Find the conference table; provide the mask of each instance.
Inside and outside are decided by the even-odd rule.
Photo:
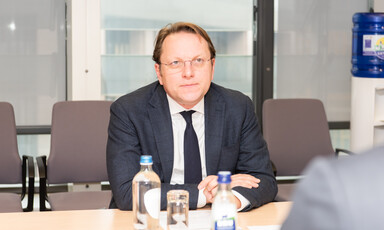
[[[123,211],[115,209],[103,209],[99,210],[85,210],[63,211],[57,211],[37,212],[39,211],[20,213],[0,213],[0,229],[21,230],[29,229],[32,230],[50,230],[54,229],[59,230],[126,230],[133,229],[132,211]],[[267,226],[280,225],[285,219],[290,209],[292,202],[273,202],[247,212],[242,212],[238,213],[238,223],[242,230],[249,229],[249,226]],[[210,212],[210,210],[201,210],[197,211],[190,211],[190,222],[191,220],[191,214],[202,212]],[[166,215],[166,211],[162,211],[161,215]],[[209,220],[209,215],[205,217]]]

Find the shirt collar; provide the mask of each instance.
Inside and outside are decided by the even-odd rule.
[[[171,115],[177,114],[181,112],[187,110],[179,104],[174,100],[167,94],[167,97],[169,105]],[[189,110],[194,110],[199,113],[204,114],[204,96],[194,107]]]

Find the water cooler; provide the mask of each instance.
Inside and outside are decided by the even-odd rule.
[[[355,152],[359,152],[373,147],[377,145],[384,144],[384,13],[356,13],[353,17],[353,26],[352,57],[352,73],[351,106],[351,150]]]

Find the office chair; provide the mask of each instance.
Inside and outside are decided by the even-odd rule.
[[[46,205],[46,200],[49,203],[52,211],[59,210],[68,210],[99,209],[108,208],[112,195],[110,190],[101,190],[101,182],[108,181],[106,165],[106,155],[107,131],[109,120],[109,110],[112,102],[108,101],[66,101],[54,104],[52,114],[51,139],[51,147],[49,157],[43,156],[37,158],[40,182],[40,210],[45,211],[50,210]],[[52,193],[47,194],[47,187],[59,184],[70,184],[74,184],[73,191],[68,191]],[[97,189],[93,189],[96,185]]]
[[[8,193],[0,193],[0,212],[14,212],[31,211],[33,210],[34,192],[34,166],[33,157],[24,155],[20,159],[17,143],[17,136],[15,120],[13,107],[10,103],[4,102],[0,102],[0,184],[22,184],[21,195],[14,193],[6,192]],[[22,208],[21,202],[24,198],[27,193],[28,200],[26,208]],[[27,189],[27,181],[26,179],[28,175],[28,192]]]
[[[324,107],[321,101],[316,99],[269,99],[264,102],[262,114],[263,126],[263,135],[267,143],[271,160],[274,165],[277,177],[293,176],[293,180],[281,181],[278,180],[278,193],[276,197],[276,201],[283,201],[290,200],[295,184],[295,177],[300,176],[306,165],[316,156],[338,156],[340,151],[351,154],[350,151],[342,149],[333,149],[330,136],[329,129]]]

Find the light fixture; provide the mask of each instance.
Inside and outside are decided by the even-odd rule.
[[[16,26],[14,22],[11,22],[8,26],[11,31],[15,31],[16,30]]]

